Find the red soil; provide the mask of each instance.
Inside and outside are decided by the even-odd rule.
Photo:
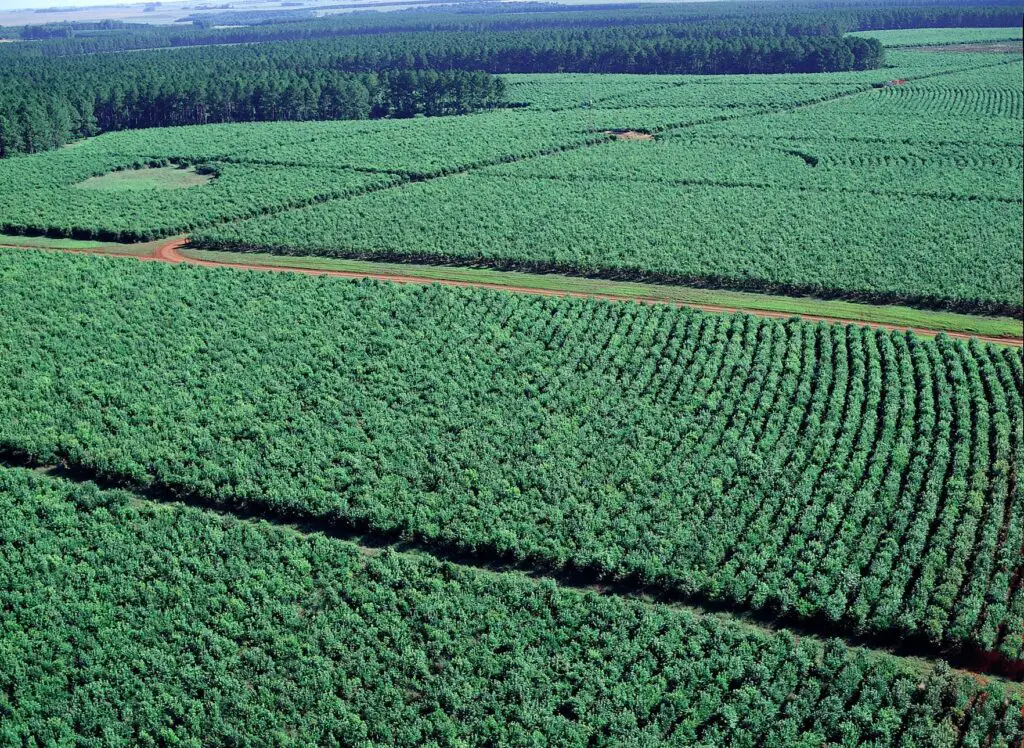
[[[613,294],[595,294],[511,286],[481,282],[430,279],[412,276],[321,270],[248,264],[243,262],[227,263],[186,257],[177,250],[187,244],[187,239],[177,239],[160,246],[151,258],[173,263],[184,263],[208,267],[225,267],[276,272],[295,272],[310,275],[323,275],[348,278],[368,278],[378,280],[405,283],[428,284],[437,283],[449,286],[486,289],[545,296],[563,296],[579,298],[591,298],[622,302],[633,301],[643,303],[671,303],[714,313],[728,313],[743,312],[766,318],[788,319],[797,316],[807,321],[867,326],[898,331],[911,330],[918,334],[933,335],[943,331],[923,328],[904,327],[880,323],[866,323],[856,320],[761,310],[750,310],[734,307],[714,305],[684,304],[655,298],[618,296]],[[951,337],[966,339],[976,337],[984,341],[1024,347],[1023,339],[973,335],[957,332],[945,332]]]
[[[931,335],[944,332],[951,337],[965,339],[975,337],[983,341],[1019,347],[1024,347],[1024,339],[974,335],[958,332],[859,321],[841,318],[747,309],[726,306],[699,304],[687,304],[646,297],[630,297],[611,294],[595,294],[511,286],[491,283],[431,279],[408,275],[397,275],[324,270],[252,264],[244,262],[244,254],[239,254],[240,261],[228,263],[183,256],[178,250],[189,243],[187,238],[176,238],[160,244],[149,256],[127,255],[108,255],[178,264],[275,272],[290,272],[308,275],[385,281],[427,285],[435,283],[452,287],[478,288],[543,296],[589,298],[612,301],[657,304],[671,304],[693,308],[712,313],[731,313],[742,312],[761,317],[783,319],[798,317],[807,321],[863,326],[898,331],[912,331],[918,334]],[[79,253],[102,254],[101,250],[58,250]]]

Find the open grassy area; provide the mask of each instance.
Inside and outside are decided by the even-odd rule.
[[[24,236],[0,233],[0,246],[85,252],[100,252],[106,254],[122,254],[136,256],[150,255],[160,242],[132,243],[104,242],[92,240],[81,240],[40,236]]]
[[[105,246],[102,242],[87,240],[78,240],[63,238],[40,237],[24,236],[0,233],[0,245],[9,246],[54,249],[64,249],[83,250],[96,249]]]
[[[189,249],[181,251],[187,257],[225,263],[242,263],[261,266],[414,277],[432,280],[491,284],[505,287],[597,295],[612,295],[640,300],[652,300],[690,305],[719,306],[746,310],[844,319],[872,324],[885,324],[999,337],[1020,337],[1024,332],[1024,322],[1008,317],[985,317],[894,306],[881,306],[810,298],[788,297],[677,286],[601,280],[554,274],[537,274],[462,267],[385,263],[343,259],[281,256],[272,254]]]
[[[207,184],[215,178],[213,174],[198,173],[194,167],[184,168],[176,166],[120,170],[89,178],[74,186],[83,189],[112,190],[119,191],[182,189]]]

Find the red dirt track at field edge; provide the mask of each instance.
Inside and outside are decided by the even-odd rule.
[[[117,255],[106,255],[214,268],[228,268],[276,272],[288,272],[308,275],[385,281],[426,285],[435,284],[457,287],[485,289],[543,296],[585,298],[613,301],[684,306],[712,313],[734,313],[741,312],[764,318],[787,319],[797,317],[807,321],[871,327],[902,332],[909,331],[928,336],[942,332],[953,338],[968,339],[973,337],[985,342],[1024,347],[1024,339],[987,336],[935,329],[902,326],[831,317],[713,305],[691,304],[647,297],[630,297],[611,294],[599,294],[543,289],[479,282],[433,279],[414,276],[311,269],[253,264],[242,262],[221,262],[188,257],[177,251],[188,244],[188,239],[179,237],[160,244],[149,256]],[[100,251],[88,251],[92,254],[105,254]]]

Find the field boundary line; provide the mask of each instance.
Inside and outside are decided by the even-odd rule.
[[[721,615],[736,623],[767,632],[789,631],[796,636],[838,640],[848,647],[866,649],[879,654],[924,662],[931,666],[943,662],[965,674],[986,680],[997,680],[1017,690],[1024,681],[1024,661],[1009,660],[968,646],[959,651],[942,651],[922,637],[894,637],[891,632],[853,634],[826,622],[748,609],[744,606],[648,585],[637,578],[614,579],[593,569],[569,567],[554,568],[535,559],[519,560],[483,549],[469,550],[450,543],[432,543],[396,530],[383,531],[370,528],[363,522],[301,516],[266,506],[220,503],[200,495],[157,484],[144,486],[129,478],[61,460],[58,464],[44,463],[0,443],[0,467],[30,470],[73,483],[90,483],[102,490],[124,490],[140,501],[165,506],[181,505],[244,521],[260,521],[304,535],[320,534],[333,539],[352,543],[371,556],[387,550],[408,554],[421,554],[462,567],[497,574],[519,574],[538,583],[552,582],[561,588],[586,591],[598,595],[628,599],[654,606],[685,608],[707,615]]]
[[[469,288],[536,296],[587,299],[620,303],[634,303],[685,307],[713,314],[735,314],[740,313],[763,318],[784,320],[797,318],[807,322],[872,328],[931,337],[943,334],[953,338],[965,340],[975,338],[985,343],[1020,348],[1024,347],[1024,336],[1010,337],[988,335],[929,327],[860,320],[835,316],[821,315],[694,302],[639,295],[626,295],[556,289],[420,276],[413,274],[399,274],[307,268],[284,265],[245,262],[245,252],[235,252],[240,260],[227,262],[189,256],[180,252],[189,241],[185,238],[175,238],[164,243],[150,255],[133,255],[122,253],[105,252],[101,249],[65,249],[0,245],[4,249],[96,255],[112,259],[130,259],[207,268],[249,271],[293,273],[303,275],[421,285],[439,285],[458,288]],[[289,257],[282,255],[283,261]]]

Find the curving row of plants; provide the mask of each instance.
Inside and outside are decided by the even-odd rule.
[[[978,647],[1019,665],[1024,647],[1024,495],[1019,478],[1022,450],[1022,359],[1020,351],[853,328],[702,314],[676,308],[547,299],[435,287],[420,288],[7,251],[0,254],[6,313],[0,339],[0,447],[36,462],[63,461],[100,475],[223,505],[255,508],[290,519],[311,518],[486,558],[516,559],[537,567],[575,570],[586,579],[612,579],[738,609],[766,611],[840,631],[901,636],[927,649]]]
[[[758,182],[664,183],[647,181],[639,168],[633,180],[518,178],[514,166],[503,175],[480,173],[418,184],[197,232],[192,241],[203,247],[413,262],[478,264],[510,269],[551,270],[597,276],[683,283],[950,308],[965,312],[1021,313],[1020,245],[1024,241],[1017,202],[949,200],[939,196],[897,196],[844,189],[802,189],[800,184],[757,189]],[[793,171],[808,169],[799,158],[779,153]]]
[[[658,182],[782,190],[781,199],[792,189],[867,193],[864,199],[870,201],[873,194],[894,197],[939,197],[977,201],[989,199],[1020,203],[1024,198],[1024,187],[1021,183],[1022,155],[1021,146],[939,145],[844,141],[808,136],[798,141],[769,138],[738,139],[731,135],[718,137],[712,131],[695,135],[685,129],[660,135],[653,141],[625,144],[614,142],[566,152],[550,158],[529,160],[487,169],[487,174],[567,180],[609,181],[621,183]]]
[[[131,495],[0,467],[0,618],[8,645],[0,650],[4,742],[209,745],[235,742],[289,744],[297,742],[406,745],[440,744],[623,743],[811,745],[901,741],[921,745],[1011,745],[1024,734],[1024,694],[1014,685],[984,685],[943,665],[927,666],[826,641],[795,637],[689,611],[563,589],[515,574],[494,574],[391,551],[370,555],[350,543],[185,507],[140,503]]]

